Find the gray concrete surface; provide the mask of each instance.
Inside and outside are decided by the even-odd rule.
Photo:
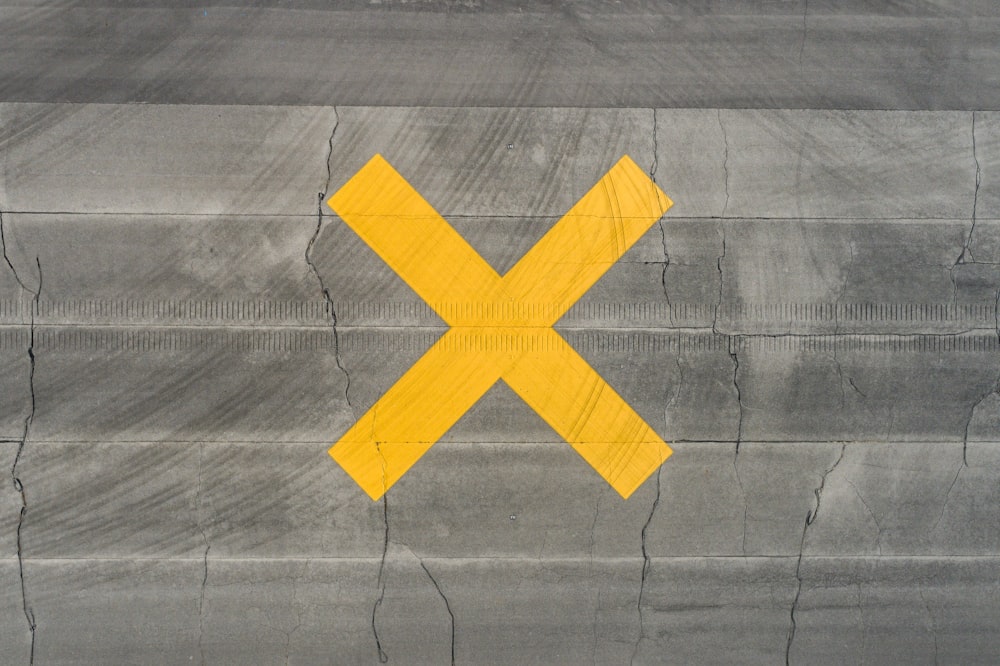
[[[999,14],[992,2],[643,4],[366,3],[107,3],[20,2],[0,9],[0,203],[5,262],[0,267],[0,459],[12,478],[0,492],[0,643],[6,664],[657,664],[994,663],[1000,651],[1000,117],[997,91]],[[555,326],[675,451],[626,502],[503,383],[493,387],[379,502],[372,502],[324,451],[447,329],[443,321],[321,202],[380,151],[499,272],[507,270],[624,153],[648,170],[676,204]]]
[[[762,2],[719,0],[703,3],[588,0],[554,5],[517,0],[339,1],[254,2],[250,7],[227,2],[60,2],[23,0],[0,11],[0,32],[6,35],[0,56],[0,92],[10,101],[349,105],[715,107],[755,108],[998,109],[1000,58],[994,49],[1000,23],[992,0],[920,1],[893,5],[869,0]]]

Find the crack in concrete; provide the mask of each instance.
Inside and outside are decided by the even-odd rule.
[[[947,490],[944,498],[942,502],[941,510],[932,527],[932,531],[937,529],[946,511],[948,501],[962,471],[964,469],[968,466],[965,456],[965,446],[963,443],[963,460],[959,465],[953,478]]]
[[[201,508],[203,484],[204,443],[199,444],[199,457],[198,480],[196,500],[199,528],[205,547],[203,555],[203,579],[201,584],[199,602],[199,627],[198,648],[201,666],[206,665],[206,660],[203,646],[204,632],[204,609],[209,571],[208,560],[211,545],[204,527],[201,521]]]
[[[841,446],[840,454],[835,462],[823,473],[819,486],[814,490],[815,502],[815,507],[807,512],[800,540],[800,546],[796,564],[795,574],[797,581],[797,585],[790,611],[790,622],[787,634],[785,657],[785,665],[790,666],[790,655],[796,631],[797,625],[795,614],[798,607],[803,584],[803,578],[801,572],[805,541],[808,529],[815,520],[818,515],[821,503],[822,495],[828,477],[841,463],[845,455],[847,442],[843,442]]]
[[[312,258],[312,251],[322,231],[324,216],[323,207],[332,179],[332,168],[331,164],[334,138],[339,125],[339,114],[334,106],[335,123],[328,140],[328,151],[326,161],[327,179],[323,191],[318,193],[317,214],[317,222],[315,230],[308,243],[305,253],[305,260],[313,273],[318,283],[325,302],[325,308],[331,320],[333,336],[335,363],[344,376],[346,381],[344,392],[345,399],[349,407],[353,408],[350,397],[351,376],[342,361],[341,348],[338,327],[338,319],[334,302],[329,289],[326,285],[321,274]]]
[[[736,436],[735,440],[736,450],[736,456],[738,457],[743,435],[744,411],[744,405],[742,401],[742,392],[738,380],[740,366],[737,349],[742,336],[735,335],[729,337],[728,353],[733,363],[733,378],[732,382],[734,387],[739,410]]]
[[[962,460],[962,466],[968,467],[967,455],[969,436],[969,431],[977,409],[980,405],[993,395],[1000,395],[1000,378],[999,376],[994,385],[981,395],[975,403],[971,406],[967,420],[964,428],[963,437]],[[1000,337],[1000,329],[998,329],[998,337]]]
[[[650,178],[655,184],[656,180],[655,178],[658,165],[658,139],[657,135],[658,125],[657,112],[656,108],[651,109],[653,117],[652,130],[653,154],[653,158],[649,173]]]
[[[662,217],[658,224],[660,232],[662,249],[664,257],[663,267],[661,273],[661,284],[667,307],[668,319],[671,325],[675,325],[674,316],[667,281],[667,272],[671,262],[670,255],[668,249],[665,229]]]
[[[711,328],[712,332],[718,335],[723,335],[718,328],[718,320],[723,298],[724,281],[722,265],[727,253],[725,227],[720,224],[720,233],[722,245],[722,250],[721,254],[717,256],[717,268],[719,279],[719,284],[717,301],[714,307],[713,320]]]
[[[881,526],[875,513],[867,503],[855,484],[849,480],[845,482],[850,486],[861,503],[871,518],[876,527],[876,546],[879,558],[882,556],[881,538],[883,533],[883,529]]]
[[[738,466],[739,453],[743,436],[744,408],[742,400],[742,393],[738,378],[740,366],[737,349],[740,336],[730,336],[728,340],[728,352],[733,364],[733,383],[739,410],[733,462],[734,470],[744,503],[741,546],[743,556],[746,557],[747,526],[748,518],[748,500],[744,485],[741,478]]]
[[[717,120],[723,135],[724,145],[725,150],[724,155],[723,167],[725,179],[724,183],[725,187],[725,200],[723,209],[720,218],[725,218],[730,200],[730,191],[729,184],[730,176],[728,167],[729,151],[728,135],[722,120],[721,109],[717,109]]]
[[[377,613],[384,600],[386,587],[384,575],[390,540],[390,533],[388,513],[388,497],[387,464],[380,448],[380,442],[375,442],[376,450],[381,460],[383,475],[383,495],[384,541],[377,579],[378,595],[372,609],[371,626],[376,645],[379,663],[387,663],[389,659],[388,655],[383,649],[376,622]]]
[[[591,565],[593,564],[595,548],[596,546],[596,525],[598,521],[600,512],[600,504],[601,496],[599,495],[595,504],[594,516],[590,528],[590,543],[589,552]]]
[[[748,498],[741,477],[738,466],[739,450],[739,441],[736,442],[733,464],[735,474],[744,503],[744,507],[742,529],[742,533],[741,550],[743,557],[747,556],[746,544],[747,540],[748,506]]]
[[[20,287],[23,291],[30,294],[34,292],[21,278],[8,255],[7,251],[6,236],[4,231],[3,216],[3,212],[0,210],[0,249],[2,249],[3,259]]]
[[[661,217],[657,224],[660,232],[662,249],[664,258],[663,268],[661,274],[661,283],[667,307],[667,311],[670,323],[674,324],[674,319],[667,281],[667,273],[671,260],[667,245],[666,234],[663,217]],[[654,107],[653,112],[653,161],[649,173],[650,179],[656,184],[656,173],[658,166],[658,141],[657,137],[658,129],[658,123],[656,110]]]
[[[976,125],[976,113],[974,110],[971,115],[972,151],[973,158],[976,167],[975,176],[975,185],[971,218],[971,228],[959,256],[953,265],[952,269],[960,264],[969,263],[975,263],[975,259],[971,249],[972,242],[977,220],[978,196],[981,183],[981,166],[977,156],[975,127]]]
[[[451,665],[455,666],[455,635],[456,631],[455,624],[455,616],[451,608],[448,600],[437,581],[427,567],[422,559],[420,559],[420,564],[425,573],[437,591],[443,602],[450,618],[450,655]]]
[[[643,559],[643,566],[641,572],[640,585],[637,603],[637,611],[639,619],[639,634],[636,640],[630,659],[630,666],[634,663],[642,641],[645,637],[643,607],[643,598],[647,579],[651,565],[651,558],[647,549],[647,533],[659,504],[661,496],[661,480],[662,466],[656,471],[656,494],[646,521],[641,531],[641,551]]]
[[[923,587],[918,581],[918,593],[924,606],[924,609],[929,621],[929,629],[933,639],[934,645],[934,665],[937,666],[939,663],[939,650],[936,621],[930,606],[924,595]]]
[[[28,385],[30,396],[30,409],[24,420],[22,433],[11,469],[11,476],[13,487],[20,497],[21,503],[16,532],[16,545],[21,592],[22,610],[28,625],[30,637],[29,665],[34,663],[36,644],[37,625],[33,608],[28,600],[23,553],[23,527],[28,507],[27,496],[24,485],[18,474],[18,466],[29,438],[36,410],[36,398],[34,382],[36,363],[34,348],[35,340],[35,322],[43,281],[43,276],[39,256],[35,257],[38,282],[36,289],[31,289],[22,279],[15,268],[7,253],[6,237],[4,233],[2,212],[0,215],[0,245],[4,260],[24,294],[31,294],[29,329],[29,342],[27,353],[29,360],[29,370]]]

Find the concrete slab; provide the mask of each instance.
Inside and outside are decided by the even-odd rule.
[[[481,557],[544,559],[585,556],[598,558],[635,556],[641,549],[641,533],[656,493],[655,478],[650,478],[626,502],[566,443],[537,444],[441,443],[434,446],[388,493],[388,522],[391,541],[424,558]]]
[[[995,482],[1000,448],[997,444],[973,443],[964,452],[962,443],[942,444],[921,444],[915,443],[870,445],[852,443],[845,446],[843,459],[828,475],[822,491],[819,513],[806,532],[804,547],[808,555],[862,555],[983,556],[995,554],[1000,546],[1000,518],[992,509],[999,491]]]
[[[29,503],[21,533],[24,555],[34,558],[127,557],[194,557],[204,553],[205,543],[198,523],[199,493],[199,443],[107,444],[90,441],[80,444],[28,441],[19,465],[20,475],[28,492]]]
[[[974,329],[995,330],[996,278],[989,273],[976,276],[955,267],[971,230],[970,220],[808,220],[739,220],[724,225],[726,252],[720,263],[723,284],[719,329],[731,334],[958,333]],[[976,226],[982,240],[996,233],[996,224],[986,220]]]
[[[975,663],[994,655],[1000,407],[996,330],[1000,226],[993,212],[994,115],[955,110],[934,113],[643,109],[197,107],[3,104],[5,178],[0,182],[5,248],[18,273],[0,273],[0,462],[12,468],[30,400],[28,349],[34,314],[36,414],[16,474],[25,484],[26,601],[38,620],[38,663],[349,662],[621,663],[733,663],[820,662],[832,653],[850,660]],[[681,202],[559,322],[558,331],[674,447],[676,453],[626,503],[505,385],[494,387],[379,503],[371,501],[324,452],[445,330],[440,320],[315,197],[343,182],[376,150],[386,154],[498,270],[506,270],[625,151]],[[28,635],[15,563],[21,496],[8,486],[0,529],[9,612],[0,634],[19,650]],[[832,4],[796,18],[804,63],[813,55],[815,24],[844,18]],[[37,309],[28,296],[42,284]]]
[[[119,330],[102,328],[48,327],[37,330],[35,389],[37,399],[33,433],[38,439],[64,441],[308,441],[326,441],[333,433],[345,431],[352,420],[343,397],[347,379],[337,367],[332,334],[329,330],[277,332],[251,330],[171,328]]]
[[[685,663],[726,663],[735,658],[746,663],[762,664],[780,662],[784,656],[789,611],[795,592],[795,560],[763,558],[695,558],[691,559],[657,559],[650,562],[639,602],[643,632],[635,650],[635,663],[655,664],[667,659]]]
[[[480,662],[495,664],[571,664],[584,662],[617,663],[628,660],[639,633],[637,606],[642,560],[601,560],[551,561],[502,560],[427,560],[424,564],[437,583],[454,616],[455,636],[455,663]],[[564,622],[564,617],[572,617],[574,621]]]
[[[978,219],[995,219],[1000,217],[1000,114],[993,112],[977,112],[975,116],[976,122],[976,158],[979,168],[980,185],[976,202],[976,211]],[[979,261],[998,261],[995,249],[988,257],[978,258]]]
[[[31,634],[28,621],[24,614],[19,567],[17,558],[0,560],[0,646],[3,646],[6,658],[15,663],[29,663],[31,655]]]
[[[315,215],[318,209],[317,194],[325,190],[327,142],[338,120],[333,108],[304,107],[298,108],[221,106],[209,107],[190,106],[6,104],[3,110],[4,132],[0,141],[5,155],[0,205],[3,211],[36,212],[285,215]]]
[[[652,169],[654,157],[653,111],[649,109],[616,109],[406,108],[338,107],[340,122],[332,142],[330,193],[334,192],[378,152],[447,220],[470,216],[561,217],[626,153],[644,169]]]
[[[729,202],[721,215],[736,217],[906,219],[913,218],[971,219],[975,187],[976,162],[973,157],[971,113],[874,111],[759,111],[723,110],[720,115],[729,149],[727,163]],[[664,143],[658,142],[659,150],[669,150]],[[717,154],[707,158],[716,162]]]
[[[272,663],[307,664],[378,663],[378,654],[372,632],[372,608],[378,588],[379,560],[210,560],[205,589],[200,649],[206,663]],[[424,633],[408,646],[413,656],[440,656],[440,651],[423,651],[422,646],[435,647],[435,637],[426,625]],[[395,579],[400,596],[421,599],[423,591],[404,588],[406,582]],[[422,614],[410,617],[410,624],[423,624],[428,618]]]
[[[158,2],[124,8],[110,2],[89,2],[81,6],[33,2],[4,9],[0,18],[5,40],[0,81],[5,101],[482,106],[562,106],[838,108],[997,109],[998,60],[993,48],[999,31],[995,8],[985,1],[886,6],[860,2],[716,3],[705,9],[681,3],[666,4],[589,2],[563,9],[520,2],[439,1],[414,4],[353,2],[319,3],[314,0],[290,5],[239,8],[217,3],[176,5]]]
[[[728,139],[723,127],[721,111],[712,109],[661,109],[656,109],[656,156],[654,176],[657,183],[674,200],[674,206],[666,213],[667,217],[722,217],[728,207],[726,193],[728,163],[727,159]]]
[[[379,556],[387,521],[393,543],[422,558],[473,557],[544,559],[634,557],[644,551],[651,557],[795,556],[803,546],[808,556],[979,556],[995,553],[1000,526],[993,511],[1000,444],[971,442],[963,465],[961,443],[741,443],[738,456],[733,443],[674,443],[675,453],[662,469],[625,502],[564,443],[540,444],[438,443],[389,493],[387,503],[373,502],[325,455],[326,444],[172,443],[35,443],[26,447],[20,470],[30,498],[22,534],[24,553],[30,558],[131,558],[196,557],[209,545],[219,558],[350,558]],[[14,533],[20,498],[11,495],[9,551],[15,555]],[[822,509],[802,538],[805,516],[816,510],[818,490]]]
[[[199,659],[200,611],[204,565],[201,560],[34,560],[26,563],[26,575],[29,579],[28,596],[36,618],[35,660],[41,663],[56,664],[100,663],[187,664]]]
[[[950,663],[989,664],[997,649],[994,627],[997,621],[996,595],[997,559],[992,558],[892,559],[803,559],[801,570],[803,585],[795,612],[796,630],[789,651],[790,662],[823,664],[898,661],[917,664]]]
[[[8,256],[19,266],[24,266],[25,279],[34,278],[36,257],[42,267],[44,283],[36,318],[37,324],[131,325],[168,324],[291,325],[327,326],[330,320],[323,310],[322,292],[304,257],[317,222],[314,210],[312,216],[260,215],[218,216],[152,215],[4,214]],[[24,303],[16,320],[13,314],[1,320],[27,323],[28,303]]]
[[[813,507],[815,490],[821,485],[823,473],[837,460],[841,446],[833,443],[789,444],[741,442],[738,454],[734,443],[674,444],[675,453],[661,469],[659,503],[649,515],[645,538],[645,553],[655,557],[737,556],[770,556],[793,555],[800,549],[803,518]]]
[[[740,365],[736,374],[743,410],[743,438],[751,440],[822,441],[962,441],[972,408],[994,387],[1000,368],[996,362],[997,335],[988,333],[938,337],[933,336],[739,337],[733,346]]]
[[[31,393],[29,385],[30,373],[30,359],[27,352],[30,345],[30,331],[28,327],[20,326],[8,326],[0,329],[0,389],[4,397],[0,409],[0,439],[19,440],[23,437],[25,420],[31,412]]]
[[[705,333],[677,334],[664,331],[634,331],[630,332],[565,330],[562,335],[623,398],[656,430],[671,439],[715,440],[736,438],[740,414],[731,377],[734,369],[725,337]],[[364,413],[441,335],[445,329],[348,329],[339,333],[342,364],[351,377],[350,400],[356,414]],[[461,442],[537,442],[560,441],[555,433],[511,390],[498,384],[447,432],[443,440]],[[515,430],[508,426],[513,418],[519,425]]]
[[[13,478],[24,478],[24,469],[17,457],[21,444],[20,440],[0,441],[0,464],[4,470],[11,470],[11,482],[5,485],[0,493],[0,543],[0,552],[3,558],[16,558],[18,550],[17,533],[21,518],[21,510],[24,503]]]
[[[328,440],[314,443],[277,445],[269,443],[205,443],[202,463],[202,497],[200,515],[205,537],[212,547],[212,554],[218,557],[245,558],[289,557],[324,558],[370,557],[380,555],[384,541],[384,517],[381,505],[371,501],[326,453]]]

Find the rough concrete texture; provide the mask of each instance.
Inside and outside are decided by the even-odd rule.
[[[258,2],[243,8],[224,2],[144,0],[126,5],[108,0],[93,0],[65,5],[45,0],[28,0],[0,11],[0,27],[7,38],[0,53],[0,87],[8,100],[19,101],[261,104],[491,106],[568,106],[892,109],[998,109],[1000,57],[994,48],[1000,20],[992,0],[927,1],[888,5],[867,0],[794,0],[779,3],[718,0],[708,3],[585,0],[556,6],[515,0],[329,1]]]
[[[308,0],[241,9],[217,3],[49,3],[30,1],[0,11],[0,159],[0,461],[11,474],[0,501],[0,662],[16,664],[865,664],[991,664],[1000,650],[1000,178],[999,15],[991,1],[880,6],[865,2],[578,3],[554,9],[513,2],[329,3]],[[625,153],[645,169],[676,203],[556,324],[556,329],[675,451],[626,502],[505,384],[497,383],[382,499],[372,502],[325,452],[447,330],[445,322],[322,202],[376,153],[382,153],[500,274],[507,270]]]

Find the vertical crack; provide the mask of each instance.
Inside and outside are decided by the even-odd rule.
[[[723,167],[725,179],[725,200],[723,209],[720,217],[725,217],[726,215],[730,199],[728,159],[729,161],[729,145],[727,132],[722,120],[721,109],[717,109],[717,117],[719,126],[723,136],[725,149],[724,156]]]
[[[978,196],[981,183],[981,166],[977,156],[975,128],[976,122],[976,114],[973,110],[971,127],[973,159],[976,167],[975,176],[975,185],[972,212],[971,215],[971,228],[959,256],[955,262],[955,266],[969,262],[976,262],[971,249],[972,240],[977,221]]]
[[[597,503],[596,501],[594,514],[590,529],[590,543],[589,552],[591,565],[593,565],[594,554],[596,546],[596,527],[600,513],[600,504],[601,496],[598,496]]]
[[[379,567],[377,580],[378,594],[372,609],[371,626],[376,645],[379,662],[384,664],[388,662],[389,658],[382,646],[376,623],[377,613],[384,600],[385,594],[385,567],[388,553],[390,534],[388,512],[388,490],[386,462],[380,448],[380,443],[376,441],[375,446],[382,463],[383,479],[383,492],[382,499],[383,503],[384,537],[383,550]]]
[[[860,501],[872,520],[876,528],[876,545],[878,556],[882,557],[882,551],[881,540],[883,531],[881,526],[875,513],[867,503],[855,484],[848,480],[847,483],[851,487],[859,501]]]
[[[741,477],[738,466],[739,448],[739,439],[736,443],[733,464],[734,470],[736,477],[744,503],[744,507],[742,527],[742,533],[741,550],[743,557],[747,556],[746,544],[747,540],[748,503],[748,498]]]
[[[729,346],[728,352],[733,364],[733,383],[739,410],[733,462],[733,467],[744,503],[742,530],[741,552],[745,558],[746,554],[747,528],[748,514],[748,498],[739,471],[738,462],[741,444],[743,437],[744,409],[741,388],[738,381],[740,366],[738,355],[738,347],[741,341],[741,336],[731,336],[728,342]]]
[[[667,307],[667,311],[669,320],[672,326],[674,323],[674,315],[667,282],[667,274],[671,261],[666,238],[666,233],[662,217],[658,223],[661,238],[661,242],[664,259],[663,267],[661,273],[661,284]]]
[[[421,558],[420,564],[426,574],[437,591],[443,602],[450,618],[450,651],[451,665],[455,666],[455,617],[448,600],[437,581],[427,567]]]
[[[713,333],[719,335],[718,323],[723,297],[724,282],[722,264],[726,257],[727,252],[725,226],[720,222],[720,227],[722,247],[722,252],[717,258],[717,268],[719,279],[719,283],[717,299],[714,309],[712,328]]]
[[[5,262],[23,292],[31,295],[29,311],[29,340],[27,352],[29,360],[29,378],[30,408],[24,420],[22,433],[11,469],[11,478],[15,491],[19,494],[21,502],[16,533],[17,554],[22,601],[22,610],[28,625],[30,637],[29,665],[34,663],[37,625],[32,605],[28,602],[23,552],[23,526],[28,507],[26,490],[18,472],[19,463],[29,438],[36,409],[36,399],[34,381],[35,376],[36,358],[34,350],[35,338],[35,324],[43,278],[39,257],[35,256],[35,261],[38,280],[36,289],[31,289],[17,272],[7,253],[6,239],[3,228],[3,218],[0,212],[0,244]]]
[[[655,108],[651,109],[653,116],[653,132],[652,136],[653,142],[653,158],[649,173],[650,178],[655,184],[656,180],[655,178],[658,165],[658,141],[657,132],[658,126],[657,113]]]
[[[800,598],[803,582],[801,571],[805,540],[809,526],[814,522],[819,513],[822,495],[828,476],[836,469],[843,459],[846,451],[846,442],[841,445],[839,456],[835,462],[823,473],[819,486],[814,490],[815,504],[813,510],[807,511],[800,540],[800,547],[796,565],[795,574],[797,581],[797,585],[790,611],[790,622],[787,634],[785,657],[785,666],[790,666],[790,654],[797,627],[796,612]]]
[[[203,644],[204,632],[204,611],[209,569],[208,559],[211,546],[205,529],[201,519],[201,510],[203,483],[204,449],[205,444],[200,442],[199,449],[199,461],[197,495],[196,504],[198,511],[198,523],[204,545],[203,560],[203,577],[201,585],[199,601],[199,628],[198,647],[200,658],[200,664],[204,666],[206,662]]]
[[[641,531],[641,552],[643,560],[643,566],[641,572],[640,586],[637,603],[637,611],[639,619],[639,633],[630,658],[630,665],[634,663],[642,641],[645,637],[643,607],[643,599],[647,579],[651,566],[651,558],[647,549],[647,533],[659,504],[661,496],[661,481],[662,465],[656,472],[656,494],[649,513]]]
[[[667,284],[667,273],[671,260],[668,249],[666,237],[666,232],[662,215],[658,222],[664,259],[663,268],[661,274],[661,283],[666,303],[669,320],[673,325],[674,321],[673,309]],[[656,173],[658,166],[658,120],[656,108],[652,109],[653,115],[653,160],[650,168],[649,175],[651,180],[656,184]]]
[[[325,309],[331,321],[333,336],[335,362],[338,368],[344,375],[346,382],[344,394],[349,407],[353,407],[350,397],[351,376],[343,364],[339,337],[337,312],[330,291],[312,258],[312,251],[322,231],[324,218],[323,207],[332,179],[332,168],[331,164],[334,138],[339,125],[339,115],[334,106],[335,123],[328,140],[328,150],[326,160],[327,179],[323,190],[317,194],[317,222],[315,230],[308,243],[305,253],[305,260],[313,273],[318,283],[325,302]]]
[[[735,390],[738,406],[738,419],[735,443],[736,449],[736,456],[738,456],[743,436],[744,408],[741,389],[738,380],[740,365],[738,355],[738,348],[741,343],[742,336],[736,335],[729,338],[729,345],[728,352],[733,364],[733,385]]]
[[[0,210],[0,248],[2,248],[3,256],[4,261],[22,290],[29,294],[34,294],[35,290],[31,289],[22,279],[13,264],[7,252],[6,238],[3,223],[3,214]],[[36,263],[38,259],[36,256]]]

